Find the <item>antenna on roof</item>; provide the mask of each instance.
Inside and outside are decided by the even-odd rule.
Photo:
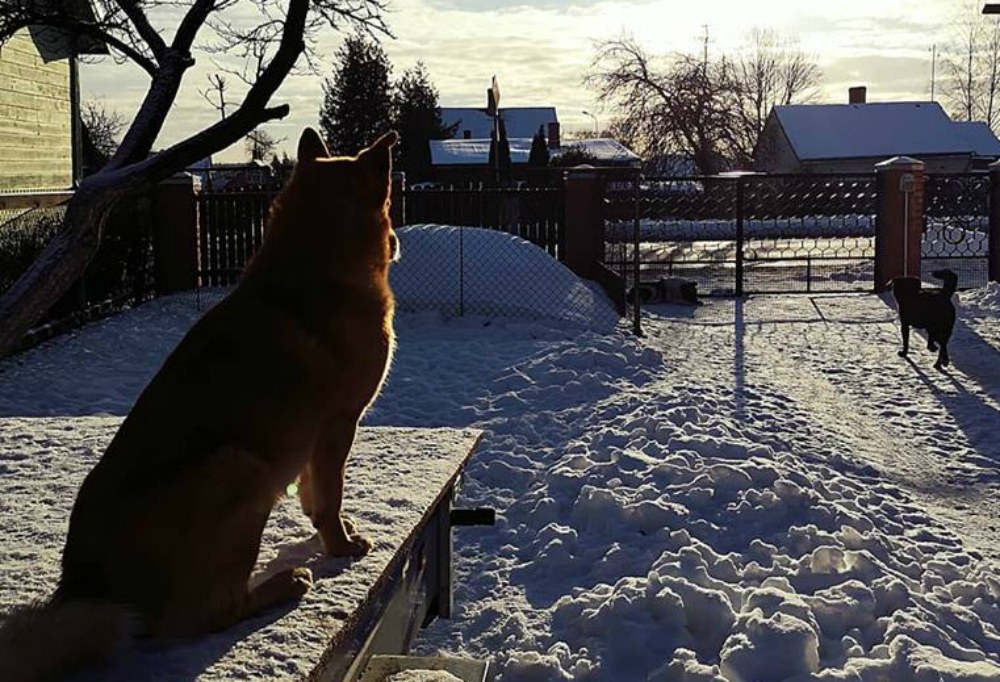
[[[931,84],[930,100],[935,102],[936,69],[936,43],[932,45],[932,63]]]

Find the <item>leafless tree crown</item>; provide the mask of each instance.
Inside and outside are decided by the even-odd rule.
[[[750,162],[765,121],[773,106],[807,101],[815,96],[820,74],[814,59],[770,30],[756,29],[749,34],[746,46],[735,55],[712,57],[707,48],[696,54],[679,53],[665,57],[651,56],[633,37],[627,36],[601,43],[586,82],[596,89],[599,101],[617,112],[611,129],[648,159],[678,153],[693,160],[700,173],[715,173],[732,163],[745,164]]]

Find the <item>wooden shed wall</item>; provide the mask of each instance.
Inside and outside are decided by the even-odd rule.
[[[73,157],[70,64],[66,49],[59,39],[45,40],[27,30],[22,30],[0,47],[0,192],[65,189],[73,185]]]

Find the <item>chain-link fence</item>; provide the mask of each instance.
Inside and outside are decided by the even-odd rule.
[[[403,258],[393,270],[393,288],[400,310],[438,309],[446,317],[472,315],[529,319],[565,320],[602,330],[616,325],[621,318],[598,285],[579,278],[561,263],[566,255],[565,187],[520,185],[498,187],[478,185],[461,187],[410,187],[405,190],[400,235]]]
[[[956,272],[961,288],[984,286],[988,280],[989,232],[989,189],[990,179],[987,173],[946,174],[932,174],[926,175],[924,189],[925,222],[922,243],[921,277],[928,278],[935,269],[948,268]]]
[[[554,320],[603,331],[613,329],[622,318],[597,284],[580,278],[544,250],[515,235],[486,228],[430,224],[418,224],[397,228],[402,259],[391,268],[391,282],[398,309],[404,311],[436,310],[446,318],[468,316],[499,317],[529,320]]]
[[[59,333],[127,306],[152,298],[155,292],[152,234],[151,201],[146,195],[123,199],[111,212],[105,223],[99,248],[83,274],[25,338],[22,345],[31,345]],[[64,228],[66,209],[64,205],[2,212],[0,219],[0,293],[8,290],[31,265],[53,237]]]

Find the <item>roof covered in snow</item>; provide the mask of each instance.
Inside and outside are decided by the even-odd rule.
[[[559,123],[555,107],[500,107],[500,113],[504,121],[508,138],[523,137],[531,138],[538,131],[539,127],[545,127],[549,123]],[[464,132],[469,130],[469,137],[473,139],[489,138],[493,128],[492,119],[486,114],[484,109],[472,107],[441,107],[442,120],[446,126],[458,124],[455,134],[457,138],[465,137]]]
[[[487,165],[489,160],[490,139],[486,138],[472,139],[430,140],[432,164],[437,166],[456,165]],[[599,161],[607,163],[630,163],[640,161],[639,156],[616,140],[609,138],[596,138],[590,139],[568,141],[557,149],[549,149],[550,155],[554,157],[573,149],[579,149],[593,156]],[[532,137],[508,138],[512,164],[526,164],[529,159]]]
[[[972,145],[977,155],[986,156],[1000,156],[1000,142],[986,122],[973,121],[975,122],[955,122],[954,124],[957,128],[959,133]]]
[[[1000,156],[1000,142],[983,123],[981,127],[953,122],[937,102],[893,102],[885,103],[775,106],[773,111],[799,159],[806,160],[876,157],[967,154],[977,156]]]

